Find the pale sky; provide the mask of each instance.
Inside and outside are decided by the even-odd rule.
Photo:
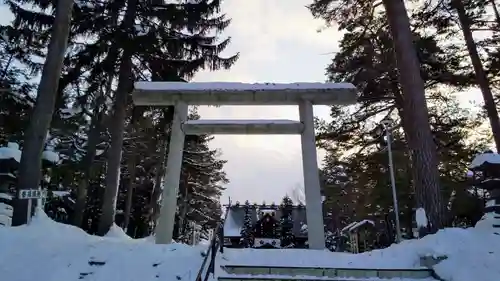
[[[323,23],[314,19],[305,7],[313,0],[253,0],[249,1],[225,0],[221,10],[233,20],[223,36],[232,36],[232,43],[224,53],[229,54],[240,52],[240,59],[229,71],[203,72],[198,74],[194,81],[212,82],[217,81],[240,82],[323,82],[325,78],[325,67],[329,63],[338,44],[339,34],[333,29],[317,32]],[[226,186],[227,190],[222,200],[226,204],[230,195],[232,200],[260,202],[264,200],[268,203],[277,202],[287,193],[291,193],[292,188],[303,184],[300,142],[300,136],[242,136],[217,136],[210,146],[223,150],[222,158],[228,160],[225,169],[231,182]],[[200,108],[201,118],[236,119],[289,119],[298,120],[298,109],[294,107],[240,107]],[[328,118],[329,108],[317,106],[314,115],[324,118]],[[0,24],[6,24],[9,18],[5,6],[0,12]],[[320,161],[323,154],[319,153]]]
[[[232,43],[225,52],[229,54],[240,52],[240,60],[228,71],[221,71],[209,73],[201,73],[195,77],[195,81],[275,82],[325,82],[325,68],[330,61],[341,37],[334,29],[317,32],[323,23],[313,18],[305,7],[313,0],[256,0],[248,1],[226,0],[221,9],[233,19],[225,34],[232,37]],[[222,149],[224,159],[228,160],[226,171],[231,182],[227,187],[225,201],[229,195],[232,200],[265,202],[278,201],[288,192],[298,185],[303,186],[300,140],[300,136],[249,136],[216,136],[211,146]],[[200,108],[201,118],[266,119],[289,119],[298,120],[298,109],[294,107],[278,107],[235,106],[216,108]],[[330,108],[318,105],[315,109],[316,116],[328,117]],[[318,157],[322,159],[322,152]]]
[[[231,70],[208,73],[199,73],[194,81],[279,82],[322,82],[326,80],[325,69],[338,49],[338,42],[342,35],[333,28],[317,32],[323,25],[322,20],[315,20],[305,7],[313,0],[254,0],[248,1],[226,0],[221,9],[234,20],[225,33],[232,37],[232,43],[227,50],[228,55],[240,51],[241,58]],[[291,190],[298,185],[303,186],[300,140],[300,136],[216,136],[211,147],[222,149],[224,159],[228,160],[226,167],[231,182],[227,187],[224,200],[229,196],[234,200],[242,201],[247,200],[261,202],[279,201],[286,193],[291,194]],[[263,119],[280,118],[298,120],[298,109],[294,107],[269,107],[238,107],[202,108],[201,115],[206,118]],[[465,107],[471,102],[482,104],[482,98],[479,90],[470,90],[456,95]],[[315,115],[325,119],[329,119],[329,108],[325,106],[315,106]],[[324,153],[319,150],[318,157],[321,166]]]

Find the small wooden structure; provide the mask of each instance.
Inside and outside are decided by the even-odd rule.
[[[373,221],[365,219],[366,220],[352,222],[341,230],[341,233],[348,235],[351,247],[351,253],[358,253],[368,251],[372,249],[375,238],[375,224]]]

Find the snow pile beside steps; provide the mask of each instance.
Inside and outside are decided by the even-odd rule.
[[[105,237],[90,236],[79,228],[54,222],[43,213],[39,212],[28,226],[14,227],[0,227],[0,279],[12,281],[32,281],[36,280],[47,281],[80,281],[84,280],[101,281],[123,281],[194,280],[203,260],[202,253],[206,248],[202,246],[191,247],[183,244],[157,245],[150,243],[150,239],[133,239],[127,236],[115,225]]]

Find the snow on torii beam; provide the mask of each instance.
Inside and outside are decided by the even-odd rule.
[[[274,134],[292,134],[294,135],[303,133],[304,126],[301,122],[290,120],[215,120],[205,119],[203,120],[191,120],[185,121],[182,125],[183,132],[187,135],[219,134],[222,135],[239,135],[244,134],[251,135]]]
[[[280,84],[271,83],[255,84],[217,82],[211,83],[158,82],[136,82],[133,94],[133,100],[136,105],[150,106],[162,106],[175,105],[174,118],[172,124],[166,175],[163,188],[163,200],[156,232],[156,243],[161,244],[171,243],[175,218],[177,198],[181,168],[185,134],[301,134],[301,139],[307,224],[309,248],[314,249],[324,249],[325,243],[319,176],[315,141],[313,105],[345,105],[354,104],[357,99],[356,89],[352,84],[344,83],[302,83]],[[188,105],[299,105],[300,121],[274,120],[187,120]]]
[[[184,102],[190,105],[298,105],[301,100],[309,100],[314,105],[336,105],[352,104],[356,102],[357,96],[355,87],[349,83],[292,83],[288,84],[272,83],[258,83],[252,84],[244,83],[222,82],[202,82],[196,83],[174,82],[136,82],[133,94],[133,100],[136,105],[161,106],[173,105],[180,101]]]

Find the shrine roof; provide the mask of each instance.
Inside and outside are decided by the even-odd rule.
[[[500,167],[500,154],[494,153],[483,153],[475,156],[475,157],[472,161],[469,168],[472,170],[481,170],[491,168]]]
[[[273,205],[271,204],[267,205],[257,204],[249,204],[250,208],[263,209],[277,209],[281,208],[281,206],[277,204]],[[243,204],[225,204],[224,207],[229,208],[243,208],[247,205]],[[306,209],[306,207],[305,205],[297,204],[295,205],[291,205],[290,207],[298,209]]]
[[[232,205],[230,206],[226,205],[227,209],[226,217],[224,221],[224,237],[240,237],[241,229],[243,228],[245,213],[244,205]],[[301,236],[301,228],[303,224],[307,224],[306,215],[306,210],[304,206],[298,205],[294,205],[293,208],[292,215],[294,223],[293,231],[296,236]],[[276,219],[281,217],[281,210],[278,205],[271,209],[271,205],[257,205],[255,208],[252,204],[250,210],[250,215],[252,219],[252,224],[254,224],[260,219],[258,211],[261,210],[274,210]]]
[[[367,219],[360,221],[356,221],[349,224],[340,231],[343,232],[350,232],[354,231],[359,228],[363,226],[368,225],[374,226],[375,224],[372,220],[368,220]]]

